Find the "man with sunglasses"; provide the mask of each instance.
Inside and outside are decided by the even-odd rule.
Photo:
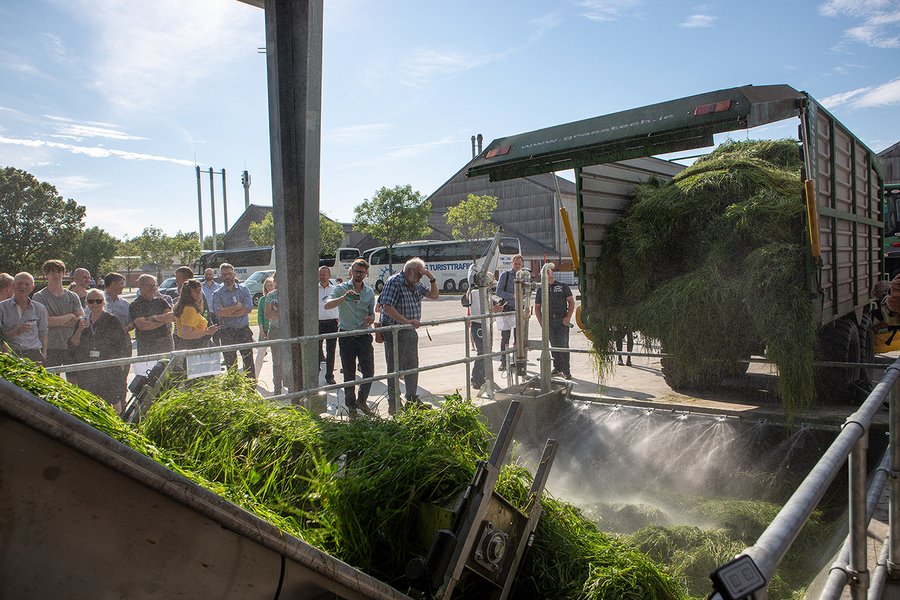
[[[370,267],[365,259],[358,258],[351,264],[348,281],[335,285],[328,299],[322,307],[327,310],[338,309],[338,327],[340,331],[359,331],[364,332],[357,335],[339,338],[340,357],[345,382],[355,381],[358,364],[364,378],[368,378],[374,376],[374,353],[371,330],[374,320],[375,292],[364,281]],[[367,400],[372,383],[360,384],[357,396],[354,386],[344,387],[346,404],[351,418],[355,417],[358,411],[373,417],[376,413],[368,407]]]

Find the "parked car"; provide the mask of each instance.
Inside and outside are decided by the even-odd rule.
[[[158,291],[161,294],[167,295],[174,299],[178,296],[179,291],[176,286],[176,277],[168,277],[160,283]]]
[[[254,306],[256,306],[263,294],[263,285],[266,279],[272,276],[276,272],[273,270],[260,270],[252,273],[246,280],[242,282],[249,290],[252,296]]]

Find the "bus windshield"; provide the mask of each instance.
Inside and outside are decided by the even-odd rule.
[[[222,263],[228,263],[234,266],[236,274],[239,280],[244,280],[251,274],[257,271],[275,268],[275,258],[272,246],[264,247],[212,251],[202,254],[199,261],[199,273],[203,274],[206,268],[212,268],[217,271]]]

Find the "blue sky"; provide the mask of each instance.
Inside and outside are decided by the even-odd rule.
[[[707,91],[741,85],[785,83],[812,94],[877,152],[900,141],[900,0],[775,0],[699,2],[668,0],[455,1],[326,0],[323,63],[321,209],[334,219],[352,221],[353,207],[384,186],[406,185],[429,195],[471,158],[471,135],[483,133],[486,145],[495,138]],[[251,174],[250,202],[271,205],[266,73],[263,11],[235,0],[1,0],[0,5],[0,165],[27,170],[87,208],[86,226],[100,226],[115,236],[135,236],[150,224],[170,233],[198,230],[196,165],[227,171],[228,217],[231,226],[245,205],[239,175],[246,168]],[[750,137],[793,137],[796,120],[764,128]],[[204,233],[211,233],[208,174],[203,175]],[[221,176],[216,176],[217,231],[222,232]]]

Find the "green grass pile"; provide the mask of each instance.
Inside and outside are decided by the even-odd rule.
[[[91,426],[103,433],[194,482],[295,536],[302,537],[302,531],[294,519],[269,508],[241,489],[209,478],[190,468],[174,453],[150,440],[137,429],[123,422],[107,402],[51,373],[31,361],[8,354],[0,353],[0,377],[42,399]]]
[[[393,420],[358,419],[347,423],[318,419],[304,410],[269,402],[260,397],[253,384],[238,371],[165,391],[142,420],[140,430],[122,422],[108,404],[26,360],[0,354],[0,376],[42,398],[118,440],[293,535],[382,580],[405,590],[404,567],[413,554],[423,554],[419,520],[423,504],[452,505],[472,479],[477,461],[487,459],[493,441],[475,406],[458,395],[448,397],[440,409],[408,411]],[[615,538],[605,536],[574,507],[545,495],[541,502],[545,511],[513,598],[559,598],[611,600],[667,600],[683,598],[679,585],[644,555]],[[532,477],[523,468],[505,467],[498,489],[508,500],[525,510]]]
[[[653,181],[637,186],[634,201],[622,218],[611,226],[603,240],[584,314],[601,363],[611,363],[615,327],[624,325],[662,343],[664,351],[672,355],[666,364],[669,382],[682,387],[706,387],[745,370],[738,361],[765,349],[780,370],[779,393],[787,408],[807,405],[814,396],[812,366],[816,329],[814,307],[808,292],[803,220],[805,212],[799,170],[801,166],[798,148],[793,140],[727,142],[677,175],[669,184]]]
[[[692,598],[705,598],[710,588],[709,574],[719,566],[728,562],[756,541],[780,510],[780,505],[757,500],[680,498],[681,510],[695,519],[711,524],[706,528],[682,525],[672,526],[650,525],[622,538],[656,562],[667,565],[676,579],[685,587]],[[797,540],[786,555],[768,588],[769,597],[773,600],[791,600],[803,588],[819,569],[833,525],[825,524],[821,511],[816,511],[802,530]]]
[[[540,504],[544,511],[535,533],[534,545],[529,551],[521,568],[515,591],[515,598],[526,600],[551,598],[581,600],[607,599],[628,600],[658,600],[683,598],[683,592],[675,580],[635,547],[616,537],[605,534],[576,507],[545,494]],[[496,491],[522,510],[528,501],[532,478],[528,471],[520,467],[508,466],[502,472]]]

